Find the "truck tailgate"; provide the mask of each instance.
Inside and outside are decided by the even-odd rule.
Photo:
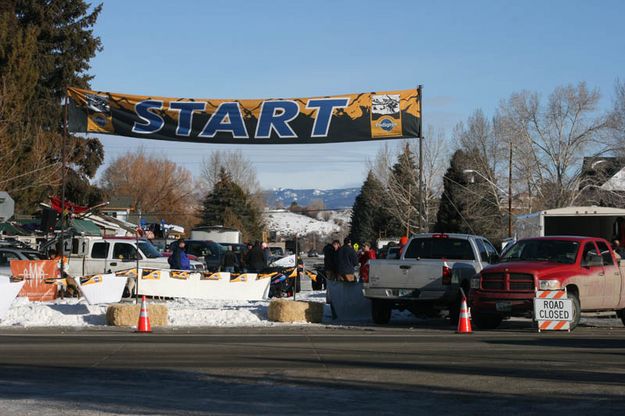
[[[423,259],[421,260],[380,260],[372,261],[370,265],[370,274],[369,287],[376,288],[420,289],[427,290],[443,290],[442,279],[442,270],[443,262],[440,260],[431,260]],[[449,268],[453,264],[448,262]]]

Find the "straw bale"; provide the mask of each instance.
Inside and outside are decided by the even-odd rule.
[[[114,326],[137,326],[141,307],[141,304],[114,304],[107,307],[106,317],[107,325]],[[151,326],[155,327],[162,326],[167,326],[168,318],[168,309],[166,305],[162,304],[154,304],[148,303],[148,318],[149,316]]]
[[[324,304],[319,302],[296,301],[284,299],[271,300],[268,310],[268,317],[270,321],[281,322],[302,322],[321,323],[323,318]]]

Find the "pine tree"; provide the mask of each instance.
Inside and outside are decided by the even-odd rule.
[[[0,178],[3,182],[3,188],[13,194],[19,209],[31,211],[49,194],[58,192],[61,178],[61,145],[63,129],[63,116],[62,99],[68,86],[87,87],[91,76],[87,74],[90,60],[100,48],[100,39],[93,35],[93,28],[101,9],[101,5],[92,9],[84,0],[56,0],[52,3],[34,0],[7,0],[0,4],[0,112],[0,150],[4,157],[0,164]],[[67,142],[67,197],[79,203],[89,203],[100,199],[99,193],[89,184],[104,157],[102,146],[98,139],[70,136]]]
[[[468,185],[464,173],[464,167],[466,159],[465,153],[461,150],[457,150],[452,156],[449,167],[443,179],[443,191],[440,201],[436,224],[434,226],[434,232],[459,233],[470,233],[470,224],[463,218],[463,214],[465,204],[462,189]]]
[[[244,239],[249,241],[261,238],[264,227],[260,210],[251,196],[244,191],[239,185],[233,182],[226,170],[222,168],[220,172],[218,181],[204,199],[202,214],[202,225],[221,225],[239,229],[242,233]]]
[[[390,229],[395,236],[409,234],[418,230],[419,220],[419,196],[418,173],[414,155],[407,144],[404,150],[398,157],[398,160],[392,168],[387,189],[388,203],[384,205],[391,217]]]

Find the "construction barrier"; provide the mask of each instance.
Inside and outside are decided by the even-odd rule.
[[[559,331],[563,330],[570,331],[570,323],[573,319],[573,308],[572,301],[568,298],[566,288],[559,290],[537,290],[534,300],[534,318],[537,323],[538,331]]]

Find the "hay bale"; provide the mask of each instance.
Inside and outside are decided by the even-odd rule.
[[[107,308],[106,317],[107,325],[114,326],[136,326],[138,322],[141,306],[140,304],[115,304],[110,306]],[[151,326],[155,327],[162,326],[167,326],[168,320],[168,309],[166,305],[162,304],[152,304],[148,303],[148,314]]]
[[[324,304],[319,302],[297,301],[282,299],[278,299],[276,300],[272,300],[268,309],[268,317],[270,321],[279,322],[300,322],[321,323],[323,318]]]

